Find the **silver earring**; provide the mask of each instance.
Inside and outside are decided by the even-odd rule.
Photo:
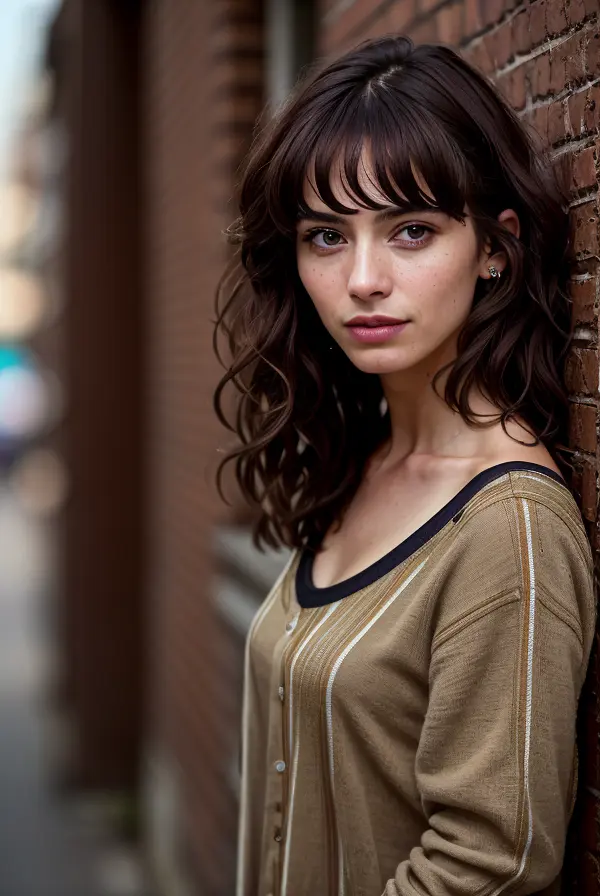
[[[489,270],[490,276],[494,279],[499,279],[501,276],[501,272],[497,270],[497,268],[493,265],[491,265],[488,270]]]

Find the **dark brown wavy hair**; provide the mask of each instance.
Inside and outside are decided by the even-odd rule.
[[[567,188],[565,182],[491,83],[446,45],[415,45],[406,37],[391,35],[364,42],[322,69],[308,72],[277,116],[258,132],[242,173],[239,197],[239,216],[226,232],[237,249],[218,286],[214,346],[220,361],[219,338],[224,335],[230,356],[214,397],[216,413],[238,438],[219,466],[217,481],[222,496],[222,465],[232,462],[243,494],[259,511],[254,535],[257,544],[317,547],[332,523],[340,520],[360,481],[367,459],[391,432],[379,376],[359,371],[329,336],[299,278],[296,261],[296,224],[299,212],[307,210],[303,194],[305,179],[311,171],[318,194],[336,213],[353,213],[333,196],[329,177],[338,159],[355,202],[371,210],[385,207],[365,194],[357,178],[361,154],[366,138],[379,188],[394,206],[432,204],[416,183],[412,161],[440,210],[460,221],[467,205],[481,246],[490,239],[493,252],[504,250],[508,261],[501,280],[478,280],[471,310],[459,336],[457,359],[437,372],[434,382],[449,367],[443,399],[471,425],[489,426],[518,414],[530,426],[534,445],[542,440],[565,474],[570,466],[565,457],[569,402],[563,380],[564,362],[572,338],[567,287],[570,247]],[[476,383],[500,411],[496,418],[482,423],[471,410],[467,398]],[[516,210],[522,228],[518,240],[495,219],[506,207]],[[227,417],[223,390],[228,383],[236,388],[232,421]]]

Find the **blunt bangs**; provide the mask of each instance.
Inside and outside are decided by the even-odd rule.
[[[270,189],[267,198],[267,207],[275,228],[290,236],[295,230],[298,217],[312,212],[303,192],[307,180],[325,204],[339,214],[353,214],[356,210],[343,204],[332,190],[332,175],[339,173],[345,195],[362,208],[381,211],[388,203],[404,211],[437,209],[458,220],[463,220],[465,206],[478,205],[478,187],[483,189],[478,173],[440,120],[398,85],[391,81],[355,88],[345,98],[336,96],[314,116],[306,115],[303,125],[292,129],[271,161]],[[369,161],[374,179],[368,178],[388,202],[378,201],[364,190],[359,177],[359,169],[366,177],[364,151],[369,152]],[[423,191],[418,181],[425,184],[429,193]]]

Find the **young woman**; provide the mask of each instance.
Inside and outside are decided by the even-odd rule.
[[[226,333],[233,360],[215,395],[222,420],[222,389],[231,380],[239,390],[234,427],[241,444],[230,452],[243,493],[259,510],[257,540],[293,548],[289,563],[253,621],[246,652],[238,896],[486,896],[558,892],[566,831],[576,787],[575,717],[594,629],[593,559],[577,504],[564,477],[567,403],[561,372],[571,337],[567,292],[569,241],[566,194],[520,123],[489,83],[450,49],[391,36],[367,42],[308,78],[255,143],[241,185],[240,216],[229,232],[239,248],[236,279],[223,275],[218,331]]]

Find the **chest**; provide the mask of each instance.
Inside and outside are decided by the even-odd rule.
[[[344,719],[353,730],[363,732],[374,726],[379,732],[397,736],[399,730],[416,739],[426,710],[428,689],[429,637],[425,629],[431,624],[423,607],[428,590],[422,586],[430,580],[425,565],[414,577],[398,575],[395,571],[377,582],[377,586],[335,602],[315,608],[301,608],[294,599],[286,610],[277,603],[254,631],[250,641],[250,653],[254,679],[259,683],[258,693],[265,704],[261,715],[273,722],[272,736],[280,749],[287,755],[295,734],[302,730],[302,741],[306,744],[335,719]]]
[[[341,581],[363,570],[400,544],[426,523],[452,499],[469,478],[470,472],[462,470],[446,476],[416,475],[375,478],[362,484],[347,511],[339,528],[330,530],[314,560],[312,571],[313,584],[317,587],[325,587]]]

